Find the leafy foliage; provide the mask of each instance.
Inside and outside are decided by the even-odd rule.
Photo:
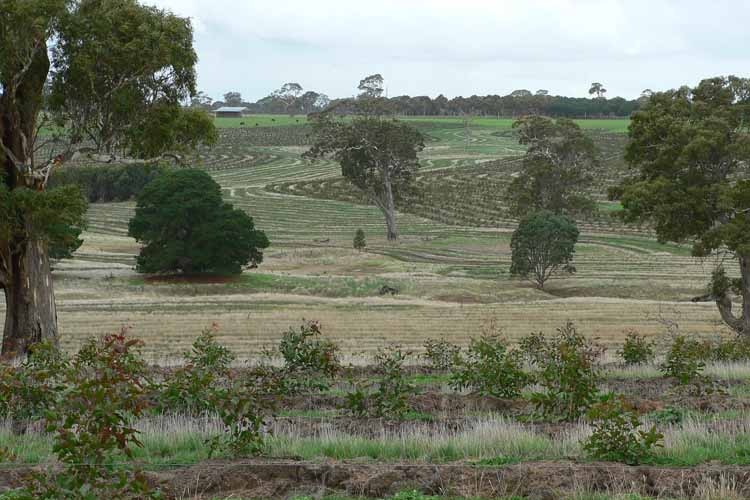
[[[570,273],[575,272],[575,267],[571,264],[574,254],[579,232],[574,222],[565,216],[553,214],[549,212],[538,212],[522,220],[512,236],[511,241],[511,274],[534,281],[538,288],[543,289],[546,282],[553,274],[559,271]]]
[[[283,336],[279,345],[279,349],[285,364],[284,368],[298,377],[309,379],[317,375],[322,375],[333,378],[340,369],[340,363],[338,357],[338,347],[329,340],[320,338],[321,334],[320,323],[315,321],[305,321],[297,330],[290,328]]]
[[[749,309],[744,307],[740,317],[732,313],[732,301],[728,292],[733,288],[738,288],[744,304],[750,300],[750,216],[750,182],[747,178],[747,161],[750,156],[750,141],[747,132],[750,80],[730,76],[702,80],[696,88],[685,87],[652,95],[642,109],[633,115],[629,129],[630,140],[624,156],[635,172],[632,177],[610,192],[611,198],[620,198],[624,210],[621,214],[627,222],[652,222],[660,241],[693,241],[693,255],[704,256],[720,250],[729,250],[739,261],[742,281],[733,283],[739,287],[730,287],[728,282],[715,274],[712,283],[718,308],[725,323],[737,333],[750,333]]]
[[[512,127],[519,129],[519,142],[528,148],[523,160],[521,170],[511,183],[507,192],[508,203],[511,213],[518,217],[524,217],[533,212],[544,210],[559,214],[587,214],[593,211],[594,205],[585,190],[594,182],[592,174],[599,165],[594,143],[573,120],[562,118],[555,121],[541,116],[530,116],[516,121]]]
[[[159,400],[163,411],[181,411],[190,414],[195,414],[214,410],[214,403],[213,392],[229,374],[229,368],[235,357],[231,352],[216,341],[215,334],[217,330],[217,325],[213,325],[211,329],[205,329],[192,345],[192,349],[184,354],[185,365],[176,370],[172,376],[163,384]]]
[[[367,245],[366,243],[366,239],[364,231],[360,227],[355,233],[353,241],[353,248],[357,250],[361,251],[365,249]]]
[[[384,214],[388,228],[388,239],[393,240],[397,238],[395,222],[395,202],[410,190],[419,165],[418,154],[424,147],[424,138],[418,130],[405,123],[368,116],[345,121],[332,118],[327,112],[317,116],[313,121],[313,133],[314,143],[304,156],[313,159],[330,156],[341,165],[342,175],[365,194]]]
[[[427,360],[432,368],[439,371],[446,371],[452,368],[459,357],[460,353],[460,347],[445,340],[427,339],[423,344],[425,351],[422,357]]]
[[[206,112],[182,108],[179,102],[195,94],[197,56],[192,45],[193,33],[190,20],[157,8],[140,4],[137,0],[97,0],[76,3],[62,19],[59,27],[58,40],[52,51],[54,69],[51,87],[50,109],[60,123],[68,124],[74,141],[88,140],[94,143],[97,151],[111,153],[121,150],[133,156],[147,158],[214,141],[216,132]]]
[[[698,379],[702,371],[705,367],[705,350],[703,345],[696,340],[690,339],[682,335],[676,335],[673,340],[660,367],[662,373],[666,376],[675,378],[682,384],[687,384]]]
[[[506,343],[498,336],[484,336],[478,339],[472,339],[469,347],[464,357],[457,357],[451,376],[451,386],[455,389],[469,388],[480,394],[504,398],[515,398],[519,397],[523,388],[530,382],[530,378],[523,370],[523,360],[519,352],[508,349]]]
[[[262,250],[270,245],[264,232],[255,229],[252,217],[222,201],[220,187],[204,170],[188,169],[166,173],[149,184],[138,197],[135,216],[130,222],[128,234],[144,244],[137,261],[138,271],[147,273],[180,271],[186,273],[211,273],[239,274],[243,266],[249,263],[256,265],[262,262],[263,256]]]
[[[592,459],[626,463],[630,465],[638,465],[652,456],[654,448],[662,446],[663,434],[657,432],[655,425],[646,431],[640,429],[641,425],[637,415],[628,406],[622,397],[616,397],[608,396],[602,401],[592,406],[587,415],[593,422],[594,431],[584,444],[583,448]]]
[[[584,413],[596,399],[597,385],[600,378],[600,368],[599,363],[603,350],[578,332],[573,323],[569,322],[562,327],[557,329],[557,333],[548,339],[543,333],[533,334],[521,340],[520,346],[529,361],[536,369],[534,379],[545,391],[533,393],[531,399],[543,415],[556,417],[568,421],[574,420]]]
[[[645,337],[640,335],[635,332],[629,332],[623,345],[617,354],[629,365],[639,365],[651,361],[654,357],[654,341],[648,341]]]
[[[78,185],[90,203],[99,202],[128,201],[134,198],[152,181],[165,172],[167,167],[161,163],[134,163],[136,164],[117,165],[73,166],[59,170],[50,180],[50,187],[54,187],[66,185]]]
[[[56,475],[37,474],[32,482],[22,493],[22,498],[64,498],[90,500],[102,498],[131,499],[157,498],[158,494],[150,489],[142,473],[127,467],[110,468],[110,464],[125,457],[132,457],[132,446],[141,446],[131,422],[142,414],[149,405],[151,394],[151,384],[147,377],[145,365],[138,352],[142,342],[126,338],[124,332],[87,342],[62,372],[64,385],[46,411],[47,431],[55,434],[53,449],[64,470]]]
[[[349,411],[356,416],[372,415],[385,418],[402,419],[411,410],[408,397],[416,392],[416,388],[408,381],[403,369],[404,364],[411,354],[397,346],[385,349],[380,349],[374,357],[377,380],[355,383],[353,391],[346,394],[346,406]]]

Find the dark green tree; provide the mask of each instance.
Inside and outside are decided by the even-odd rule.
[[[588,189],[593,182],[592,171],[598,167],[597,153],[594,143],[573,120],[562,118],[555,120],[538,116],[529,116],[516,121],[513,126],[519,131],[519,143],[528,147],[518,176],[513,179],[506,194],[510,212],[517,217],[522,217],[537,211],[544,210],[559,214],[584,215],[593,211],[595,205],[588,195]]]
[[[574,254],[579,232],[573,220],[563,215],[558,215],[548,212],[538,212],[522,220],[512,236],[511,243],[512,256],[510,274],[533,281],[539,289],[544,289],[544,285],[551,276],[559,271],[574,273],[576,268],[571,264]]]
[[[622,200],[624,219],[629,222],[652,222],[660,242],[693,242],[693,255],[701,257],[724,252],[739,264],[740,278],[730,280],[722,266],[715,270],[711,282],[711,294],[725,323],[738,334],[750,335],[750,180],[747,175],[750,158],[750,138],[747,133],[750,122],[750,80],[733,77],[705,79],[695,88],[686,87],[652,95],[642,109],[633,115],[629,129],[630,140],[624,157],[635,172],[634,176],[610,191],[611,198]],[[733,313],[733,296],[737,296],[741,302],[740,314]]]
[[[589,90],[589,94],[592,95],[596,95],[598,99],[603,99],[605,94],[606,94],[607,90],[602,84],[598,82],[593,82],[595,83],[592,83]]]
[[[312,118],[314,138],[314,144],[304,155],[309,158],[331,157],[341,165],[343,176],[366,194],[373,204],[383,212],[386,222],[388,240],[396,240],[398,236],[396,221],[396,201],[410,190],[418,164],[418,154],[424,147],[424,138],[418,130],[404,123],[394,120],[377,118],[372,116],[355,118],[351,120],[334,119],[329,113],[323,113]]]
[[[353,241],[353,248],[360,251],[364,250],[366,247],[366,237],[364,232],[360,227],[355,233]]]
[[[245,213],[222,201],[220,186],[204,171],[195,169],[183,169],[166,173],[150,183],[138,197],[135,215],[129,225],[129,235],[143,244],[137,263],[138,271],[146,273],[159,273],[180,272],[188,274],[201,273],[240,274],[243,266],[249,263],[256,265],[261,263],[263,258],[262,250],[270,245],[264,232],[255,229],[253,219]]]
[[[41,341],[57,342],[57,321],[49,262],[49,248],[71,240],[71,234],[82,225],[86,204],[77,188],[46,189],[51,175],[67,161],[84,151],[96,159],[103,153],[108,161],[156,156],[216,138],[207,116],[193,114],[182,120],[180,102],[195,94],[195,63],[197,59],[192,46],[192,31],[189,21],[153,7],[142,6],[137,0],[6,0],[0,8],[0,287],[4,292],[7,306],[2,349],[4,355],[23,355],[31,344]],[[168,108],[177,130],[153,135],[147,125]],[[41,138],[38,133],[50,115],[64,132]],[[52,150],[45,160],[40,152]],[[193,129],[197,120],[202,126]],[[39,113],[44,107],[49,113]]]

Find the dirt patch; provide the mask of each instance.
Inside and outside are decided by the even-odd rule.
[[[704,466],[685,468],[634,466],[610,463],[534,462],[498,467],[482,467],[466,465],[392,464],[313,463],[309,462],[249,460],[240,462],[212,461],[189,467],[148,473],[150,482],[161,489],[168,499],[192,498],[196,499],[225,498],[284,498],[293,495],[318,495],[333,493],[380,498],[408,489],[416,489],[426,494],[490,498],[510,495],[531,499],[559,499],[583,490],[602,493],[625,492],[660,498],[696,498],[702,489],[720,485],[730,485],[739,498],[750,496],[750,468],[735,466]],[[0,473],[0,492],[20,486],[22,481],[33,469],[26,468]]]
[[[210,462],[183,470],[163,472],[151,476],[171,498],[183,498],[188,495],[206,498],[231,495],[242,498],[278,498],[298,494],[340,493],[379,498],[407,489],[417,489],[427,494],[490,498],[509,495],[532,499],[557,499],[584,489],[594,492],[624,491],[657,497],[688,498],[696,496],[701,488],[711,484],[732,484],[740,495],[750,494],[750,470],[742,467],[712,466],[685,468],[634,467],[608,463],[536,462],[493,468],[455,465],[312,463],[251,461],[242,463],[224,462]]]

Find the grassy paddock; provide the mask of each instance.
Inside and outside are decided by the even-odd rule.
[[[444,428],[416,426],[397,431],[384,429],[376,439],[332,431],[323,426],[314,437],[304,436],[288,426],[267,437],[263,452],[269,458],[298,457],[305,460],[372,460],[391,463],[402,461],[421,463],[440,463],[463,462],[494,465],[544,460],[587,459],[579,444],[591,434],[590,425],[582,422],[566,428],[554,437],[504,417],[494,416],[479,419],[465,430],[455,431],[448,425]],[[651,463],[666,466],[693,466],[710,462],[735,465],[750,465],[750,457],[746,452],[750,444],[750,414],[739,414],[733,419],[687,417],[681,424],[663,426],[664,447],[656,451]],[[135,426],[141,431],[140,438],[144,446],[134,450],[134,459],[148,467],[156,468],[170,464],[192,465],[208,458],[207,437],[223,433],[220,423],[213,417],[197,419],[179,416],[161,416],[139,421]],[[52,436],[39,434],[13,435],[6,426],[0,426],[0,442],[25,465],[52,462]]]
[[[249,114],[239,118],[215,118],[215,124],[219,128],[255,127],[257,122],[259,127],[296,125],[307,123],[307,115],[295,115]],[[579,119],[575,120],[582,128],[603,130],[620,133],[626,132],[630,120],[626,118],[616,118],[614,119]],[[398,118],[404,121],[422,124],[427,123],[437,126],[444,125],[463,125],[463,119],[459,117],[413,116],[399,116]],[[503,130],[510,130],[516,118],[508,118],[478,117],[471,121],[471,127],[485,127]]]

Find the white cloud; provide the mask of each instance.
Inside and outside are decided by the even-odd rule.
[[[259,99],[286,81],[299,81],[303,86],[337,96],[352,94],[360,77],[379,71],[386,77],[390,94],[464,95],[508,92],[516,88],[545,88],[558,94],[585,95],[591,80],[604,82],[612,95],[637,96],[643,88],[670,88],[718,74],[746,74],[750,70],[745,23],[750,15],[750,2],[715,0],[710,5],[692,0],[382,0],[375,3],[356,0],[145,0],[194,19],[200,86],[215,97],[228,90],[240,90],[247,98]]]

